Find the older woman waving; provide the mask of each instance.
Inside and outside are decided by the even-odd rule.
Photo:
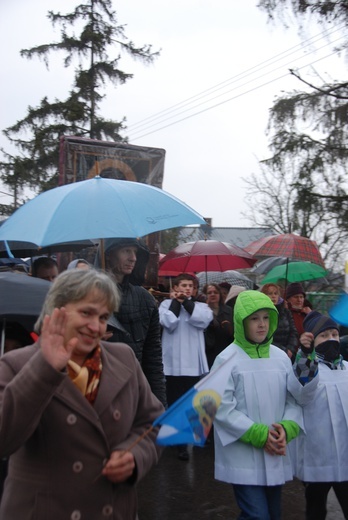
[[[62,273],[53,284],[46,298],[37,326],[40,336],[37,344],[7,353],[0,361],[0,457],[10,457],[9,470],[0,507],[0,518],[8,520],[36,520],[87,519],[133,520],[137,518],[135,485],[157,461],[158,453],[154,443],[156,432],[151,432],[137,444],[137,439],[150,427],[153,421],[164,409],[153,394],[131,348],[124,344],[103,342],[109,316],[118,307],[120,299],[115,285],[106,274],[93,270],[70,270]]]

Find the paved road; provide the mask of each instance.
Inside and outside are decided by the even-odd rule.
[[[231,485],[221,482],[215,481],[213,475],[213,444],[205,448],[191,447],[190,452],[191,456],[189,462],[178,461],[176,448],[172,447],[165,450],[159,463],[149,474],[139,486],[139,520],[232,520],[238,518],[239,509],[235,502]],[[283,520],[299,520],[304,519],[305,503],[302,483],[295,479],[283,487]],[[329,504],[329,513],[326,520],[340,520],[344,518],[334,495],[330,493]]]

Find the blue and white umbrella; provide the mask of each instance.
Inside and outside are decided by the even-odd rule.
[[[96,240],[117,237],[138,238],[162,230],[192,224],[207,224],[203,217],[177,198],[158,188],[145,184],[122,180],[109,179],[98,176],[93,178],[55,188],[41,194],[20,207],[0,228],[0,240],[23,241],[42,247],[84,240]]]
[[[254,289],[254,282],[246,276],[238,271],[232,270],[226,270],[228,271],[218,272],[213,271],[207,272],[201,272],[197,274],[197,279],[198,277],[200,287],[207,283],[221,283],[226,282],[230,284],[244,287],[247,289]]]

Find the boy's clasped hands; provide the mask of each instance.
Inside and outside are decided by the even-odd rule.
[[[286,456],[286,436],[285,431],[281,424],[275,423],[271,425],[273,429],[269,429],[268,437],[266,442],[264,446],[264,450],[270,455],[275,455]]]

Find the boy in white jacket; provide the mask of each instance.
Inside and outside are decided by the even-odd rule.
[[[312,400],[304,406],[304,422],[306,435],[301,434],[296,441],[291,452],[294,456],[295,466],[295,475],[305,483],[306,509],[306,520],[325,520],[327,511],[326,506],[328,491],[333,488],[343,511],[345,518],[348,518],[348,364],[340,354],[339,334],[338,325],[329,317],[314,311],[307,315],[303,323],[305,331],[300,338],[301,345],[307,348],[314,348],[319,364],[318,385]]]
[[[281,488],[284,483],[294,477],[290,458],[287,453],[286,444],[296,437],[303,427],[302,409],[298,401],[305,402],[306,395],[310,398],[314,381],[304,386],[295,375],[289,358],[282,350],[270,344],[278,323],[278,313],[270,298],[264,294],[256,291],[244,291],[238,295],[234,311],[235,340],[216,359],[212,371],[226,360],[230,358],[231,374],[214,421],[215,461],[215,478],[233,484],[235,496],[241,511],[240,519],[279,520],[281,516]],[[311,367],[311,377],[315,375],[315,368]]]
[[[213,312],[206,303],[198,302],[193,300],[194,280],[193,275],[182,273],[173,282],[173,298],[165,300],[160,304],[159,311],[160,323],[163,328],[162,339],[163,362],[167,388],[167,398],[168,406],[172,404],[194,385],[198,382],[201,377],[209,372],[205,351],[204,331],[213,318]],[[189,460],[189,455],[185,446],[180,446],[178,456],[180,460]]]

